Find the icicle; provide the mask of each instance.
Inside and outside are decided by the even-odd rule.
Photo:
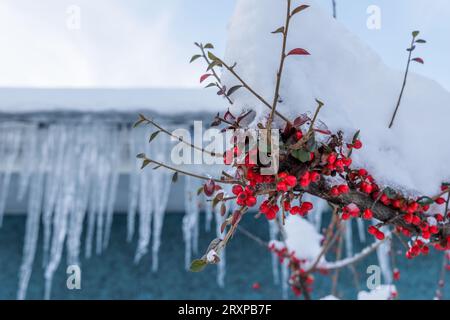
[[[217,282],[219,286],[219,287],[223,288],[225,286],[226,264],[226,248],[225,248],[221,251],[220,256],[220,261],[218,265],[217,266]],[[217,238],[223,239],[225,235],[226,234],[221,232],[221,226],[224,220],[220,212],[220,206],[219,206],[214,209],[214,214],[216,225],[216,234]],[[228,212],[228,208],[227,206],[227,210]]]
[[[352,220],[349,220],[345,222],[345,240],[346,256],[349,257],[353,256],[353,237]]]
[[[54,214],[52,224],[53,229],[50,254],[49,261],[44,273],[45,281],[45,299],[50,299],[52,282],[54,273],[59,265],[61,258],[67,233],[69,215],[74,206],[74,201],[76,185],[76,176],[78,159],[76,159],[75,147],[78,142],[73,130],[69,130],[69,141],[71,141],[64,156],[64,161],[63,170],[65,178],[61,187],[61,193],[57,200],[55,213]]]
[[[208,200],[206,198],[203,194],[204,207],[205,209],[205,229],[208,233],[211,229],[211,224],[213,216],[212,207],[210,203],[206,201]]]
[[[17,196],[19,201],[23,200],[28,188],[30,177],[33,171],[31,164],[36,158],[37,141],[36,143],[37,135],[36,133],[37,127],[33,125],[25,127],[24,133],[23,137],[22,150],[27,150],[22,160],[22,166],[23,168],[20,173],[20,180],[18,194]]]
[[[365,243],[366,241],[366,231],[364,221],[363,219],[357,219],[358,234],[359,236],[360,242]]]
[[[110,237],[111,229],[113,221],[114,207],[116,199],[116,195],[118,187],[120,170],[119,172],[121,151],[120,147],[124,144],[126,137],[126,130],[122,128],[119,132],[119,134],[113,137],[117,138],[112,141],[112,150],[110,155],[111,167],[111,182],[109,186],[107,200],[106,219],[104,237],[103,248],[106,249],[108,245]]]
[[[289,268],[287,261],[285,261],[285,262],[281,264],[281,277],[282,295],[282,299],[286,300],[288,299],[289,289],[288,282],[289,284],[289,279],[290,275]]]
[[[384,241],[377,249],[377,254],[379,265],[381,269],[385,283],[386,284],[392,284],[393,280],[393,274],[390,261],[391,242],[389,239],[388,241]],[[384,226],[380,228],[380,231],[384,232],[386,236],[390,235],[390,232],[388,226]]]
[[[129,139],[129,160],[131,165],[130,172],[129,192],[128,199],[127,222],[127,241],[130,242],[132,241],[134,235],[135,225],[135,219],[138,205],[139,193],[139,177],[140,173],[139,166],[140,164],[136,156],[140,151],[140,145],[137,144],[139,139],[138,134],[143,134],[141,130],[135,130],[130,132]],[[139,137],[142,139],[142,136]]]
[[[64,126],[52,126],[48,128],[49,146],[49,153],[52,155],[49,160],[45,184],[45,190],[43,214],[44,237],[43,242],[43,267],[45,268],[48,262],[51,232],[51,222],[55,208],[56,201],[58,196],[63,177],[63,164],[65,151],[67,140],[67,131]]]
[[[161,241],[161,236],[163,224],[170,192],[171,182],[170,176],[166,170],[154,170],[153,175],[152,187],[153,191],[152,196],[154,204],[153,205],[154,210],[153,212],[154,218],[153,216],[152,261],[152,272],[157,272],[159,261],[158,257]],[[156,161],[165,162],[167,161],[164,155],[168,154],[168,142],[164,139],[160,138],[156,155]]]
[[[28,205],[28,209],[22,261],[19,274],[19,283],[17,297],[20,300],[25,299],[28,286],[32,271],[32,268],[35,256],[39,232],[40,220],[43,199],[44,185],[44,174],[45,166],[48,160],[49,152],[48,154],[49,145],[48,140],[42,142],[41,152],[35,162],[28,164],[35,170],[31,177],[31,187]],[[37,137],[39,132],[35,132]]]
[[[22,135],[21,134],[22,129],[20,125],[18,129],[15,124],[11,125],[7,124],[2,126],[0,134],[0,158],[2,159],[3,169],[2,167],[3,174],[0,173],[1,180],[0,187],[0,227],[2,226],[4,213],[6,204],[13,167],[16,163],[20,149]]]
[[[279,260],[276,254],[272,253],[271,255],[272,269],[274,284],[278,285],[280,281]],[[269,236],[270,240],[278,240],[278,236],[279,230],[277,226],[275,221],[268,221],[269,229]]]
[[[196,253],[198,250],[198,226],[199,210],[197,202],[198,198],[196,194],[196,191],[199,185],[198,182],[191,177],[185,177],[185,213],[182,224],[183,235],[185,246],[185,266],[187,271],[190,266],[192,253]]]

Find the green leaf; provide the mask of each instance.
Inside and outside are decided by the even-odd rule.
[[[292,16],[310,7],[308,6],[310,5],[300,5],[300,6],[296,8],[292,11],[291,16]]]
[[[195,259],[197,260],[192,261],[190,267],[190,271],[193,272],[200,272],[207,266],[207,262],[205,260],[199,259]]]
[[[214,49],[214,47],[211,43],[207,43],[204,47],[206,49]]]
[[[275,30],[276,31],[271,32],[272,34],[283,33],[284,33],[285,28],[283,27],[281,27]]]
[[[221,60],[212,53],[213,52],[208,52],[208,58],[214,61],[219,60],[219,61]]]
[[[207,69],[207,71],[208,71],[214,68],[215,67],[222,67],[222,63],[218,60],[215,60],[211,63],[210,63]]]
[[[295,150],[291,152],[291,154],[293,157],[297,159],[303,163],[309,162],[311,159],[310,152],[309,152],[305,150],[299,149],[300,150]]]
[[[153,133],[152,134],[150,137],[149,142],[151,142],[157,137],[160,132],[161,131],[157,131]]]
[[[204,187],[202,186],[198,188],[197,192],[197,196],[199,196],[202,192],[203,194],[204,188]]]
[[[142,164],[141,169],[143,169],[151,163],[152,161],[148,159],[144,159],[143,163]]]
[[[432,198],[425,196],[422,197],[417,200],[417,204],[418,203],[423,206],[426,205],[430,205],[434,203],[434,200]]]
[[[384,194],[390,199],[395,199],[397,196],[397,192],[393,189],[389,187],[386,187],[383,191]]]
[[[216,84],[215,83],[211,83],[209,84],[204,88],[216,87]]]
[[[175,172],[172,177],[172,182],[175,183],[178,181],[178,177],[179,173],[177,172]]]
[[[158,165],[154,167],[153,170],[157,170],[157,169],[161,168],[161,165]]]
[[[239,89],[243,87],[242,85],[237,85],[232,87],[228,90],[227,95],[228,96],[230,96]]]
[[[414,38],[418,36],[420,33],[420,31],[414,31],[413,30],[412,35]]]
[[[308,151],[310,152],[314,152],[316,149],[317,145],[315,137],[315,135],[312,135],[308,141],[307,142],[306,146]]]
[[[428,42],[425,41],[427,40],[422,39],[419,39],[414,42],[419,43],[423,44]]]
[[[137,155],[136,158],[141,159],[145,159],[146,157],[147,156],[143,153],[141,153]]]
[[[355,141],[359,139],[360,133],[362,131],[358,130],[354,135],[352,140],[352,144],[353,143],[357,142]]]
[[[201,55],[196,55],[192,56],[192,57],[190,61],[190,63],[194,62],[195,61],[201,57]]]

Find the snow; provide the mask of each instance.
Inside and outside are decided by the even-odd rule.
[[[360,300],[387,300],[392,299],[392,295],[397,293],[396,286],[392,285],[382,285],[377,288],[373,290],[367,291],[360,291],[358,294],[357,299]]]
[[[143,88],[125,89],[48,89],[26,88],[0,88],[0,113],[4,113],[53,112],[67,112],[71,111],[86,112],[97,112],[116,111],[120,112],[153,111],[167,115],[175,115],[179,113],[209,112],[211,113],[223,111],[227,103],[221,98],[217,96],[215,90],[189,89],[170,89],[158,88],[147,89]]]
[[[319,233],[317,231],[314,225],[304,218],[297,216],[289,216],[285,221],[286,244],[290,252],[295,252],[295,256],[299,259],[307,261],[305,266],[306,270],[318,257],[322,250],[321,241],[323,240],[323,236]],[[324,257],[322,257],[319,263],[325,263]]]
[[[367,168],[380,183],[430,195],[437,193],[442,182],[450,178],[448,163],[450,159],[450,148],[446,148],[447,142],[446,128],[450,114],[450,94],[434,81],[412,73],[409,78],[402,104],[393,129],[387,129],[396,104],[401,86],[404,66],[399,66],[398,70],[393,70],[386,66],[380,57],[362,41],[320,8],[316,1],[301,1],[312,6],[293,18],[287,48],[305,48],[312,56],[288,57],[281,89],[282,101],[279,111],[291,117],[307,112],[315,112],[317,97],[326,103],[319,118],[333,130],[342,129],[349,138],[360,128],[364,148],[354,154],[355,166]],[[230,25],[225,61],[231,65],[236,62],[235,71],[268,101],[272,100],[281,47],[281,36],[270,34],[284,23],[285,7],[284,1],[258,0],[239,0]],[[249,108],[257,110],[258,114],[256,121],[266,115],[268,109],[246,91],[240,90],[234,94],[234,111]],[[228,88],[238,83],[229,73],[224,73],[224,82]],[[425,67],[414,63],[412,70]],[[410,40],[406,36],[403,40],[406,48]],[[407,56],[406,51],[397,53],[405,56],[405,64]]]

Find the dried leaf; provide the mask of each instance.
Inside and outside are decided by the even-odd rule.
[[[291,50],[287,55],[287,56],[294,55],[310,55],[310,53],[304,49],[300,48],[298,48]]]
[[[424,64],[424,60],[422,58],[418,57],[411,60],[421,64]]]
[[[285,28],[283,27],[281,27],[275,30],[276,31],[271,32],[272,34],[283,33],[284,33]]]
[[[206,49],[214,49],[214,47],[211,43],[207,43],[204,47]]]
[[[205,74],[201,76],[200,79],[200,83],[201,83],[203,82],[211,76],[213,75],[211,74]]]
[[[179,180],[178,179],[179,173],[177,172],[175,172],[172,177],[172,182],[175,183]]]
[[[292,11],[291,16],[292,16],[310,7],[308,6],[310,5],[300,5],[300,6],[296,8]]]
[[[152,134],[150,137],[149,142],[152,142],[158,135],[161,131],[157,131],[153,133]]]

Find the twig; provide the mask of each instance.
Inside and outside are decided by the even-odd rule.
[[[270,133],[271,127],[276,110],[279,99],[279,94],[281,83],[284,66],[285,61],[286,57],[286,48],[291,16],[291,0],[287,0],[287,7],[286,20],[284,29],[282,33],[283,35],[282,47],[279,68],[277,73],[277,77],[274,96],[271,111],[269,118],[267,122],[267,127]]]
[[[400,94],[395,110],[390,123],[389,125],[389,129],[391,129],[393,125],[400,106],[403,94],[407,83],[407,79],[411,62],[412,55],[414,43],[415,41],[415,37],[413,36],[410,49],[409,48],[409,53],[407,65]]]
[[[267,107],[271,109],[272,109],[272,106],[259,94],[248,85],[234,70],[234,67],[232,67],[220,60],[220,61],[225,68],[241,83],[243,87],[249,91],[251,93]],[[291,124],[291,123],[288,118],[276,111],[275,114],[289,124]]]
[[[208,177],[200,175],[190,172],[178,169],[167,165],[161,162],[153,160],[148,158],[144,155],[140,155],[140,158],[144,159],[144,161],[148,161],[148,164],[152,163],[156,164],[156,165],[167,169],[184,175],[189,176],[202,180],[207,180],[207,181],[211,180],[218,183],[229,184],[240,184],[241,186],[242,182],[241,181],[233,180],[224,180],[213,178]]]
[[[191,143],[187,142],[181,137],[175,135],[166,129],[161,126],[151,119],[148,118],[141,114],[140,115],[141,121],[143,121],[154,126],[160,131],[169,136],[189,146],[192,148],[204,153],[208,154],[214,157],[223,157],[223,154],[219,154],[205,150],[204,148],[196,146]]]
[[[223,86],[220,78],[217,74],[213,66],[211,69],[211,73],[212,72],[214,77],[219,85],[216,84],[216,87],[223,92],[230,105],[233,105],[233,101],[230,98],[226,93]],[[200,51],[201,49],[203,59],[205,60],[208,66],[212,65],[211,64],[211,62],[208,58],[206,54],[205,49],[202,44],[201,46],[200,44]]]
[[[238,226],[237,229],[238,231],[248,238],[254,241],[261,246],[267,249],[269,245],[269,243],[256,236],[241,226]]]

